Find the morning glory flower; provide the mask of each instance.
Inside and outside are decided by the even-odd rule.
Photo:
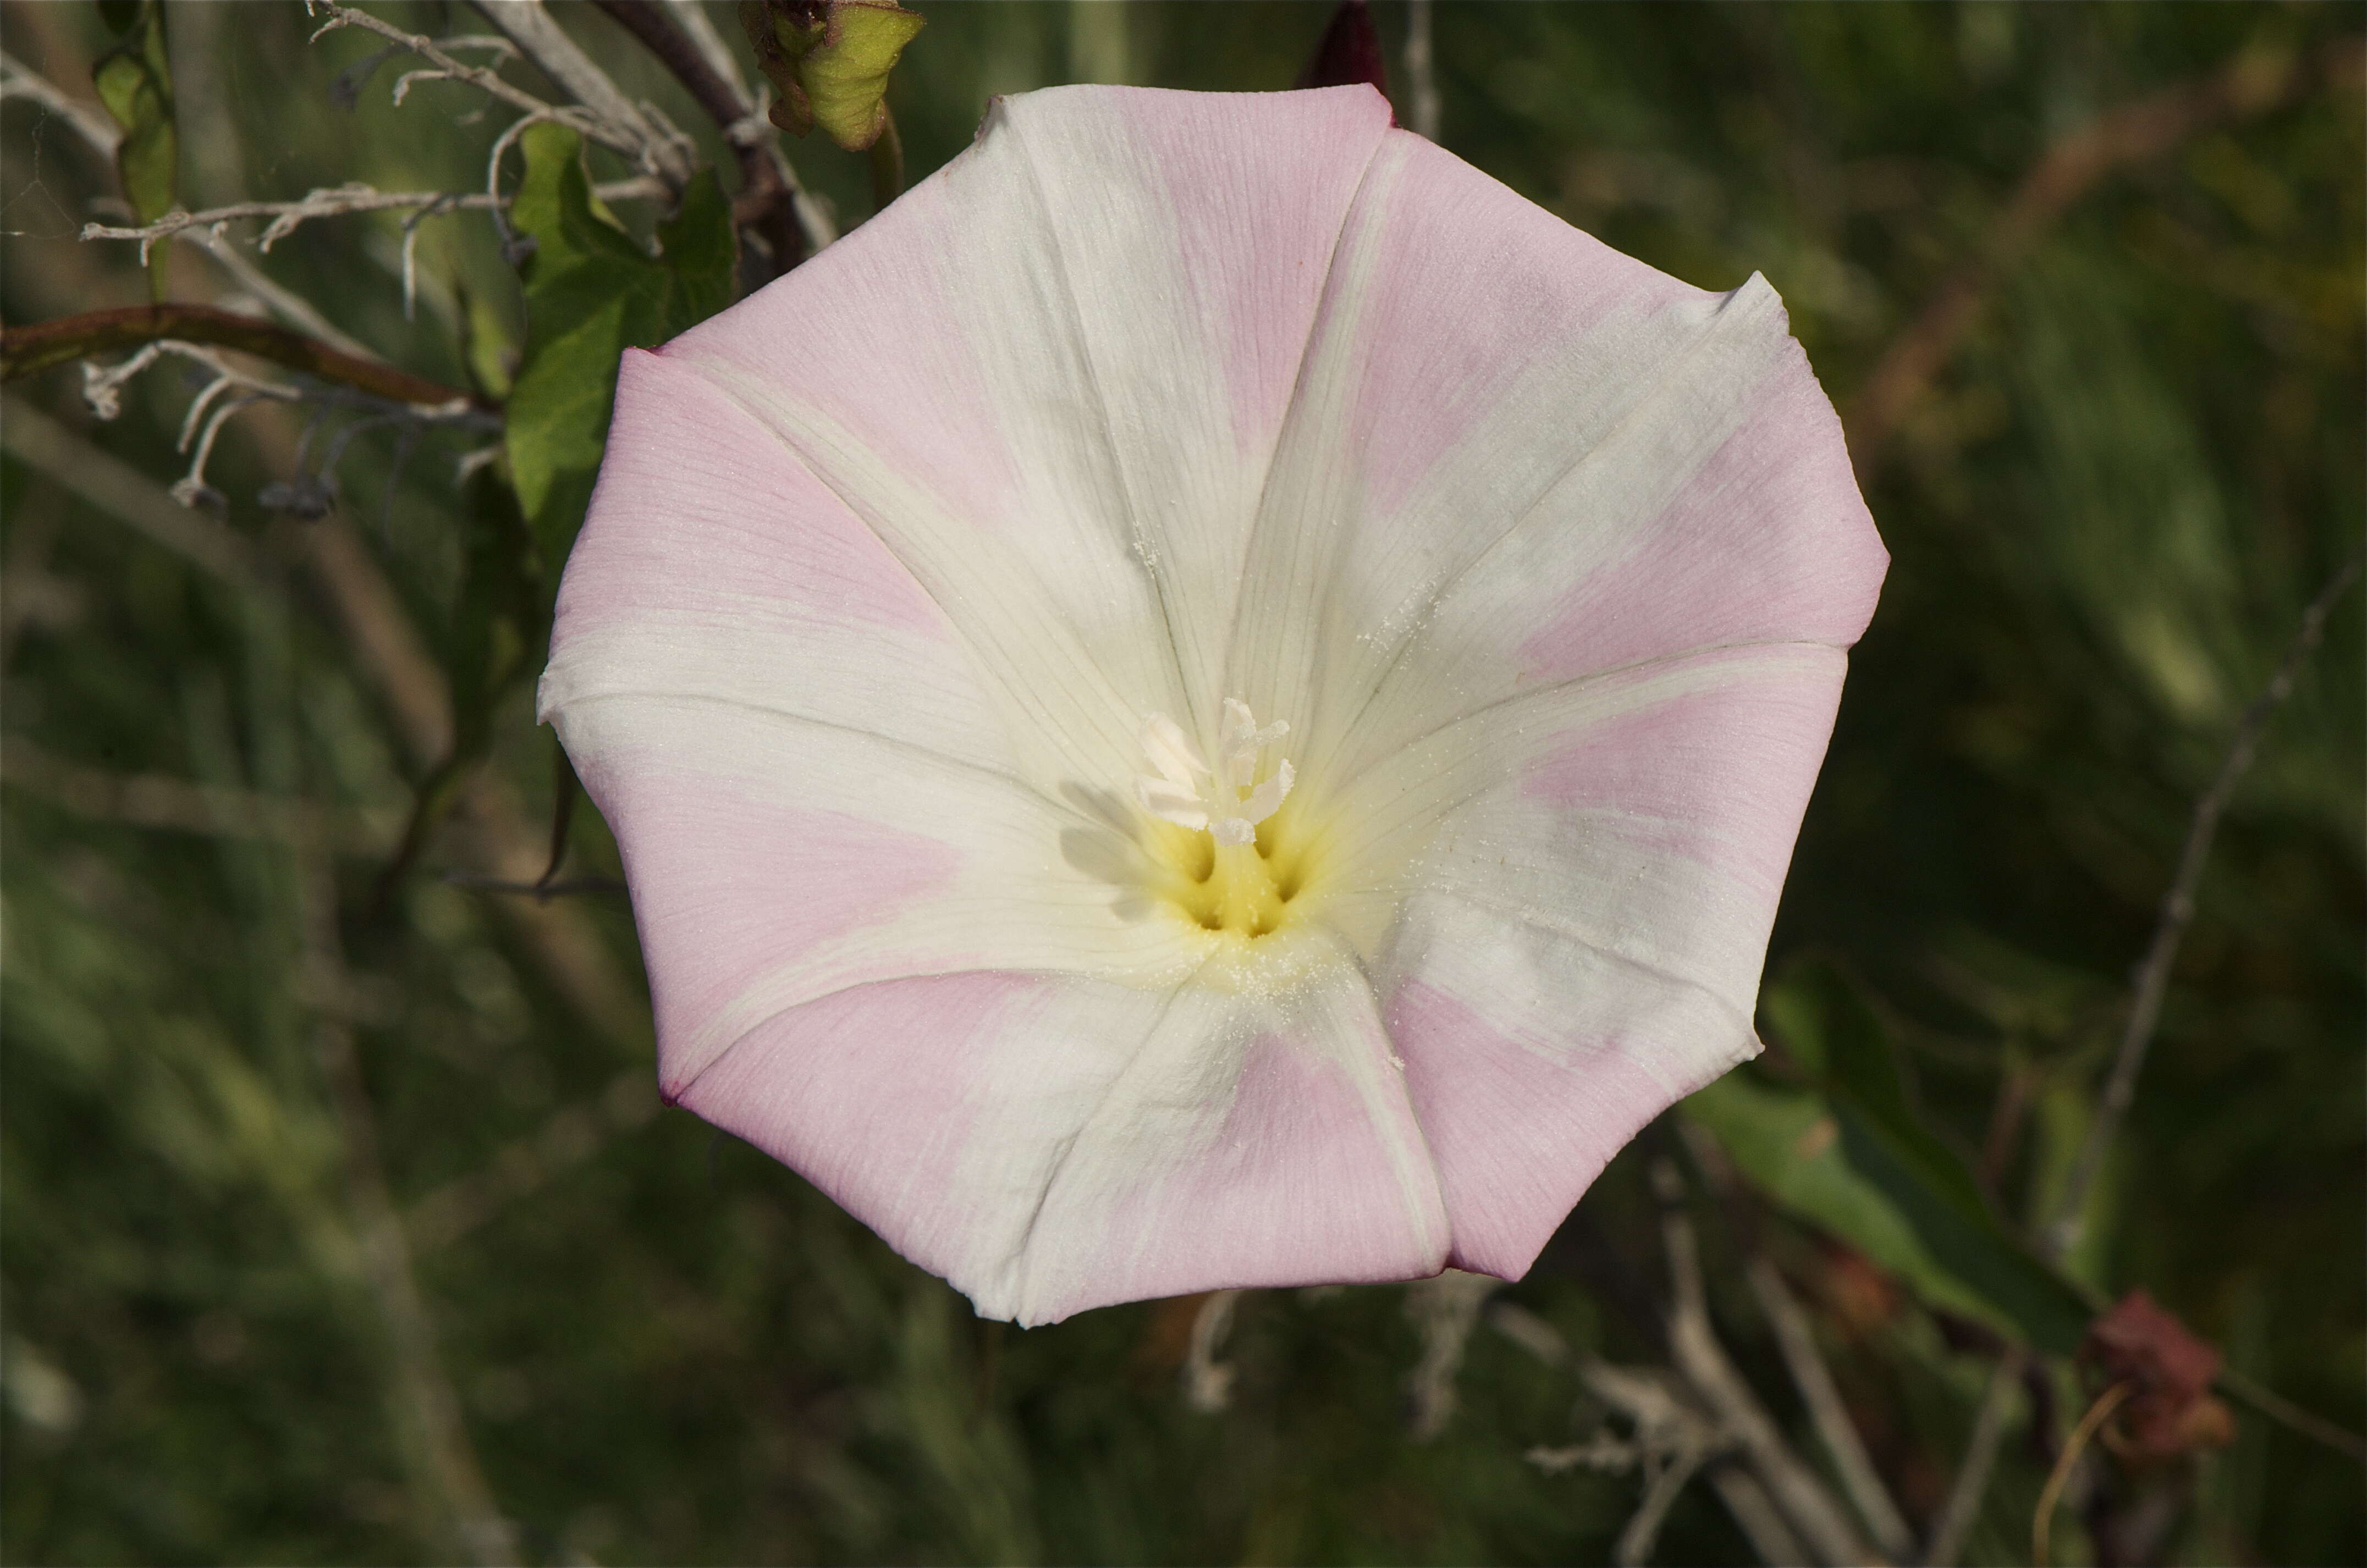
[[[851,236],[730,310],[623,367],[602,480],[565,576],[540,703],[618,839],[649,968],[665,1095],[785,1161],[991,1316],[1040,1324],[1098,1304],[1216,1287],[1410,1279],[1453,1267],[1518,1278],[1609,1156],[1655,1113],[1757,1050],[1751,1018],[1771,920],[1844,677],[1886,566],[1831,412],[1764,280],[1707,294],[1614,253],[1391,121],[1383,98],[1363,86],[1245,96],[1076,86],[1001,99],[971,148]]]

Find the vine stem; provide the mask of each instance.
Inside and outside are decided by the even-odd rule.
[[[499,412],[499,406],[489,400],[331,346],[307,335],[253,318],[206,305],[162,304],[92,311],[28,326],[0,329],[0,380],[13,380],[62,364],[166,339],[227,348],[265,358],[326,381],[345,385],[396,403],[437,413]]]
[[[1932,1529],[1921,1562],[1925,1568],[1953,1568],[1978,1511],[2004,1433],[2014,1387],[2022,1375],[2025,1364],[2022,1351],[2010,1348],[1991,1373],[1981,1400],[1958,1472]]]
[[[742,170],[742,187],[735,203],[735,220],[760,234],[772,250],[776,273],[788,271],[811,249],[819,249],[798,225],[794,190],[774,155],[774,131],[744,99],[744,92],[708,61],[697,39],[676,24],[662,0],[594,0],[596,6],[666,66],[709,116],[731,145]]]
[[[2198,887],[2220,821],[2238,783],[2249,769],[2269,718],[2290,694],[2301,667],[2321,641],[2327,616],[2361,571],[2361,556],[2355,554],[2339,569],[2310,603],[2271,679],[2241,716],[2230,745],[2214,778],[2195,804],[2174,877],[2161,906],[2153,937],[2135,974],[2135,998],[2096,1117],[2076,1159],[2044,1241],[2049,1255],[2059,1259],[2078,1242],[2087,1196],[2133,1100],[2137,1080],[2154,1037],[2179,948],[2193,916]]]
[[[2135,1392],[2135,1385],[2124,1381],[2113,1383],[2100,1395],[2072,1432],[2043,1487],[2033,1518],[2033,1562],[2042,1568],[2050,1562],[2051,1521],[2071,1472],[2091,1438],[2122,1403]]]

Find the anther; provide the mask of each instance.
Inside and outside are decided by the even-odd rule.
[[[1296,773],[1288,760],[1280,761],[1272,775],[1255,784],[1259,750],[1285,736],[1289,726],[1280,721],[1260,728],[1247,705],[1236,697],[1224,699],[1217,768],[1209,768],[1179,724],[1162,713],[1152,713],[1143,721],[1138,742],[1156,773],[1136,775],[1138,802],[1151,815],[1192,830],[1206,829],[1218,844],[1244,845],[1254,842],[1256,825],[1274,816],[1294,784]]]

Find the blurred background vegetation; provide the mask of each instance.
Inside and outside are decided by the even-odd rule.
[[[464,594],[472,534],[453,466],[484,434],[357,434],[324,518],[265,504],[304,461],[302,411],[260,406],[229,423],[208,471],[227,509],[182,513],[166,496],[191,384],[168,364],[129,384],[120,419],[95,423],[67,367],[12,386],[0,482],[5,1099],[0,1099],[0,1552],[12,1562],[1566,1562],[1606,1559],[1637,1509],[1639,1477],[1560,1462],[1611,1425],[1579,1368],[1665,1362],[1663,1238],[1647,1167],[1685,1173],[1718,1337],[1813,1468],[1826,1466],[1750,1264],[1788,1278],[1885,1487],[1928,1541],[2015,1323],[1798,1201],[1725,1112],[1666,1118],[1615,1163],[1530,1278],[1488,1302],[1455,1286],[1274,1292],[1119,1307],[1030,1333],[983,1323],[787,1170],[654,1099],[647,1010],[612,847],[591,812],[572,825],[568,897],[519,896],[544,863],[551,754],[515,682],[493,715],[492,755],[383,909],[379,876],[486,657]],[[2361,6],[1436,6],[1430,23],[1444,144],[1604,241],[1706,288],[1766,273],[1839,406],[1895,567],[1852,681],[1774,936],[1769,1062],[1737,1081],[1762,1097],[1824,1094],[1815,998],[1841,988],[1897,1062],[1916,1126],[2007,1224],[2036,1238],[2089,1126],[2195,804],[2318,592],[2363,532]],[[2151,1055],[2063,1268],[2095,1305],[2141,1286],[2289,1411],[2231,1396],[2232,1437],[2149,1463],[2100,1441],[2074,1470],[2051,1550],[2065,1561],[2356,1562],[2367,1551],[2361,1466],[2306,1421],[2367,1427],[2367,1086],[2362,1068],[2362,637],[2354,590],[2267,727],[2210,858]],[[314,41],[296,4],[165,6],[182,202],[194,209],[362,180],[386,190],[482,190],[487,148],[511,118],[467,85],[346,76],[380,41],[349,28]],[[990,96],[1072,80],[1251,90],[1291,85],[1328,23],[1328,5],[932,4],[889,92],[914,178],[964,146]],[[499,389],[526,338],[524,293],[481,210],[418,225],[416,315],[402,310],[403,214],[323,218],[258,255],[244,221],[227,239],[359,344],[422,376]],[[11,328],[148,298],[135,246],[75,239],[85,220],[124,221],[118,178],[54,107],[12,91],[0,129],[0,309]],[[2002,1445],[1960,1548],[1966,1562],[2028,1562],[2033,1507],[2100,1373],[2050,1347],[2027,1374],[1999,1380]],[[0,6],[0,48],[79,101],[117,34],[96,5]],[[737,179],[711,120],[607,16],[568,5],[562,25]],[[1716,1489],[1677,1495],[1659,1561],[1754,1561]],[[844,226],[871,211],[869,163],[813,137],[787,152]],[[172,297],[253,309],[252,290],[191,244],[162,245]],[[377,4],[378,14],[432,38],[485,30],[460,5]],[[1407,6],[1372,7],[1405,120]]]

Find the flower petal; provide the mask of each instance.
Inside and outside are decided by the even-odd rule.
[[[1328,793],[1411,738],[1544,678],[1565,678],[1683,649],[1751,641],[1813,640],[1846,647],[1863,629],[1887,558],[1854,488],[1839,427],[1762,279],[1722,297],[1693,289],[1604,247],[1421,139],[1393,132],[1376,157],[1346,228],[1252,545],[1232,657],[1235,682],[1256,708],[1302,718],[1308,788]]]
[[[1435,1272],[1445,1258],[1444,1215],[1368,988],[1342,954],[1317,955],[1298,986],[1279,997],[1190,983],[1163,992],[1055,976],[1007,974],[920,977],[825,997],[768,1019],[678,1093],[681,1102],[797,1168],[915,1262],[947,1278],[988,1315],[1043,1324],[1097,1304],[1219,1286],[1398,1279]]]
[[[976,767],[1014,774],[1018,764],[994,704],[946,615],[884,546],[780,444],[705,378],[668,358],[629,350],[620,368],[616,411],[597,491],[566,568],[538,702],[543,718],[560,720],[577,703],[609,696],[676,697],[864,731]]]
[[[1306,94],[1203,95],[1127,89],[1057,89],[998,102],[976,144],[868,224],[754,299],[665,346],[753,412],[875,531],[944,609],[1011,712],[1024,771],[1047,786],[1133,766],[1140,713],[1161,710],[1204,725],[1213,719],[1242,551],[1342,217],[1388,118],[1385,101],[1365,87]]]
[[[1646,1120],[1757,1050],[1750,1021],[1764,949],[1794,841],[1829,731],[1845,662],[1839,649],[1797,644],[1697,654],[1535,692],[1444,728],[1359,779],[1342,819],[1362,825],[1364,837],[1342,844],[1343,924],[1362,931],[1416,1110],[1437,1164],[1460,1267],[1518,1278],[1604,1162]]]
[[[1756,1048],[1749,1021],[1770,920],[1840,687],[1885,565],[1832,416],[1763,281],[1713,297],[1615,255],[1421,140],[1388,130],[1378,96],[1359,89],[1233,97],[1075,88],[1006,101],[968,153],[782,283],[625,369],[608,464],[564,589],[543,701],[622,846],[652,979],[666,1092],[785,1158],[991,1314],[1045,1322],[1094,1303],[1211,1286],[1410,1277],[1445,1264],[1519,1274],[1610,1152],[1660,1107]],[[1285,732],[1293,754],[1210,832],[1246,843],[1255,816],[1307,810],[1326,884],[1316,909],[1217,964],[1197,925],[1149,908],[1144,819],[1201,812],[1199,776],[1228,804]]]
[[[661,1085],[673,1094],[768,1017],[832,992],[892,979],[980,969],[1075,973],[1151,987],[1175,982],[1199,959],[1178,921],[1149,919],[1124,894],[1143,880],[1130,865],[1132,810],[1112,801],[1054,802],[1022,782],[846,729],[711,701],[629,694],[579,699],[561,715],[561,733],[586,788],[617,834],[656,1008]]]

